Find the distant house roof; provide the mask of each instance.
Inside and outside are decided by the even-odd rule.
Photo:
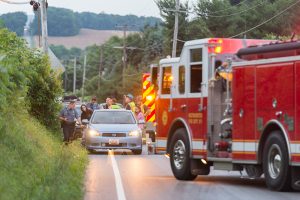
[[[50,60],[51,64],[51,68],[57,71],[64,72],[65,70],[65,68],[60,61],[52,51],[49,47],[48,52],[48,53]]]
[[[25,26],[24,29],[24,38],[27,42],[29,47],[32,48],[36,48],[40,49],[37,44],[40,42],[36,41],[35,42],[35,37],[33,37],[30,31],[30,25],[33,21],[34,19],[34,15],[28,15],[27,21]],[[51,67],[53,69],[56,71],[63,72],[65,71],[65,68],[60,61],[52,51],[49,47],[48,49],[48,55],[50,59]]]
[[[58,71],[63,72],[65,71],[65,67],[63,65],[53,52],[49,47],[48,49],[48,55],[50,59],[51,67],[53,69]],[[25,34],[24,38],[27,42],[29,47],[32,48],[37,48],[41,50],[43,50],[40,48],[36,46],[38,45],[35,45],[39,42],[34,41],[32,35],[31,37],[28,33],[26,34],[25,32],[24,36]],[[26,29],[25,31],[27,31]]]

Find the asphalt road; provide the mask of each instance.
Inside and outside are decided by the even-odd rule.
[[[263,179],[255,180],[251,180],[245,177],[241,177],[239,172],[213,171],[207,176],[198,176],[195,181],[185,182],[176,180],[173,176],[170,168],[169,159],[161,155],[148,155],[144,152],[143,155],[133,155],[129,151],[125,151],[125,156],[121,151],[109,152],[103,152],[92,155],[89,155],[90,162],[86,173],[85,194],[85,200],[169,200],[191,200],[195,199],[204,200],[292,200],[300,200],[300,192],[281,193],[269,191],[266,187]]]

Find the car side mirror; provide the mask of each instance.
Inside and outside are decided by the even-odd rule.
[[[138,120],[138,124],[145,124],[145,120]]]
[[[89,120],[85,119],[83,121],[82,119],[82,124],[85,125],[89,124]]]

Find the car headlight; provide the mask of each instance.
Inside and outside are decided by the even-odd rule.
[[[100,134],[98,131],[91,129],[89,131],[88,129],[88,134],[91,136],[101,136],[101,132]]]
[[[141,132],[141,130],[136,130],[129,132],[129,136],[133,137],[137,137],[140,136]]]

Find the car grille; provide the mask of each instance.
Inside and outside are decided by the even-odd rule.
[[[126,133],[102,133],[102,136],[105,137],[126,137]]]
[[[127,147],[127,143],[121,143],[117,145],[112,145],[108,143],[104,143],[104,146],[107,147]],[[103,143],[102,142],[102,144],[103,144]]]

